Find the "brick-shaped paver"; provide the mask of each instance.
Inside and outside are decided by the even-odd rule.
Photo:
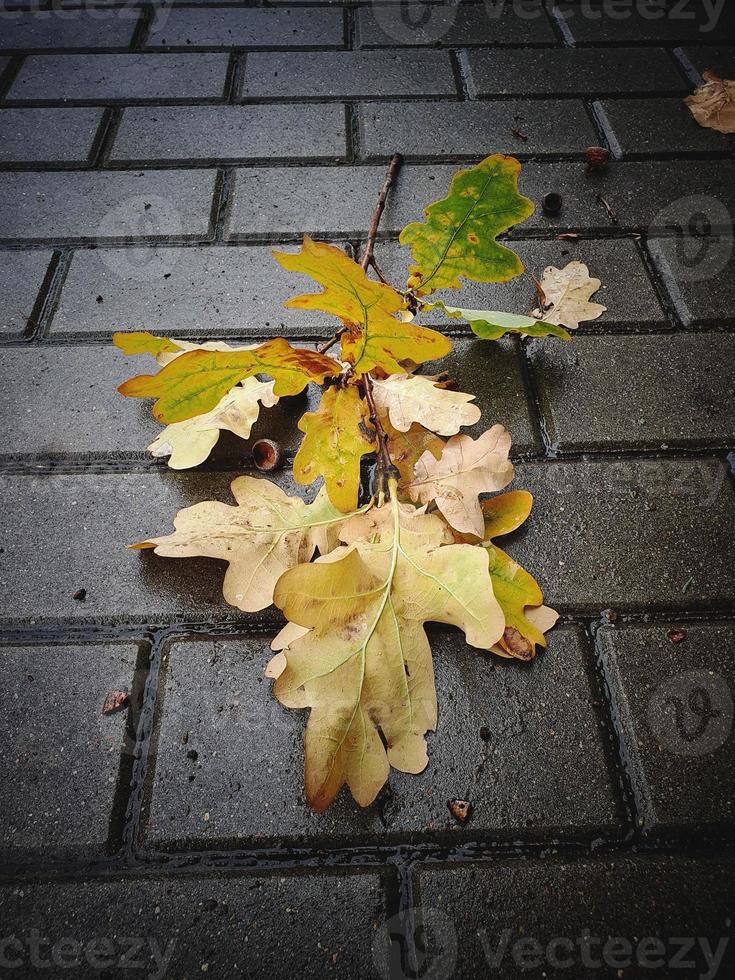
[[[122,753],[132,750],[126,735],[127,709],[105,717],[101,711],[107,693],[118,690],[131,693],[135,678],[138,647],[130,643],[102,645],[34,646],[0,647],[0,663],[3,675],[3,693],[0,703],[0,727],[5,748],[5,775],[0,790],[4,818],[0,836],[0,850],[8,860],[45,860],[51,853],[60,856],[76,853],[87,858],[104,853],[110,837],[110,824]]]
[[[4,286],[0,294],[0,337],[13,337],[25,331],[27,327],[34,328],[32,318],[42,284],[47,273],[52,255],[51,251],[43,250],[22,251],[14,250],[0,250],[0,277]]]
[[[735,386],[732,369],[735,353],[735,334],[718,333],[693,336],[686,334],[661,334],[653,336],[575,337],[571,345],[540,340],[531,342],[529,352],[550,440],[559,450],[589,448],[603,449],[645,447],[653,449],[711,443],[725,445],[735,438]]]
[[[171,9],[159,23],[154,22],[149,36],[146,42],[146,46],[193,47],[245,47],[254,46],[297,47],[315,46],[326,47],[344,47],[345,37],[343,15],[341,9],[280,7],[273,9],[253,7],[245,9],[226,8],[219,10],[211,8]]]
[[[87,163],[104,110],[96,108],[16,108],[0,110],[0,162],[21,164],[26,163]]]
[[[733,78],[735,71],[735,44],[731,41],[729,46],[712,47],[708,45],[686,45],[683,49],[684,55],[693,66],[702,74],[707,70],[711,70],[722,77],[727,78]]]
[[[592,276],[600,279],[603,285],[593,298],[608,309],[598,320],[583,325],[581,332],[608,327],[663,326],[665,317],[648,274],[634,242],[627,240],[599,240],[581,239],[557,241],[513,241],[512,247],[522,260],[527,271],[540,280],[546,267],[553,265],[560,269],[573,260],[586,263]],[[467,308],[497,310],[526,314],[537,306],[537,296],[529,275],[523,275],[503,284],[478,284],[466,280],[460,293],[446,293],[446,302]],[[410,250],[395,243],[380,243],[376,249],[376,259],[387,278],[400,289],[405,284],[410,260]],[[463,330],[462,321],[448,319],[437,312],[421,314],[421,322],[455,330]]]
[[[595,613],[603,609],[701,608],[703,604],[727,605],[735,596],[735,586],[728,557],[721,545],[735,532],[735,497],[725,464],[715,459],[624,459],[604,461],[518,464],[514,487],[530,489],[534,496],[534,511],[507,549],[517,561],[531,570],[541,583],[548,603]]]
[[[52,322],[52,334],[109,334],[116,330],[146,330],[203,339],[208,335],[235,336],[314,335],[326,339],[334,333],[335,319],[319,312],[283,308],[284,301],[300,293],[319,291],[315,283],[307,277],[287,272],[273,259],[272,250],[296,251],[293,245],[281,246],[150,248],[117,248],[76,251]]]
[[[416,933],[423,969],[438,968],[437,976],[453,976],[476,980],[492,975],[513,980],[531,976],[632,976],[675,976],[683,960],[693,976],[726,976],[732,972],[733,954],[729,940],[733,861],[721,858],[650,857],[565,860],[558,858],[539,860],[518,859],[494,862],[492,867],[423,868],[415,879],[423,913],[424,930]]]
[[[346,119],[344,106],[338,103],[329,104],[159,107],[126,108],[111,154],[112,161],[149,161],[228,160],[286,158],[321,158],[344,159],[346,155]]]
[[[0,50],[82,49],[97,48],[128,48],[135,32],[140,16],[139,11],[129,8],[110,11],[99,16],[89,12],[78,11],[75,15],[65,14],[57,10],[35,10],[25,13],[4,11],[0,36]]]
[[[246,57],[242,95],[247,98],[318,98],[322,97],[365,98],[400,96],[457,96],[457,89],[448,52],[429,50],[398,49],[389,51],[336,51],[289,53],[253,53]]]
[[[596,3],[579,4],[569,0],[555,3],[556,12],[565,22],[568,30],[576,43],[661,43],[722,41],[726,40],[735,41],[735,20],[730,4],[701,4],[667,0],[651,3],[627,3],[607,5],[601,0]]]
[[[533,156],[582,154],[587,146],[596,144],[598,139],[582,101],[504,101],[450,103],[430,102],[401,103],[380,102],[360,104],[358,111],[362,155],[366,158],[387,158],[394,152],[400,152],[406,157],[481,157],[495,152],[510,153],[517,156]]]
[[[427,4],[420,17],[415,17],[398,3],[376,3],[361,7],[358,16],[358,38],[361,47],[392,47],[399,45],[483,46],[501,44],[554,44],[557,38],[540,2],[526,4],[521,17],[516,5],[469,4]]]
[[[620,724],[629,773],[648,827],[718,824],[731,824],[735,819],[735,766],[733,722],[733,697],[735,693],[735,631],[731,625],[685,624],[684,628],[675,624],[604,629],[597,633]]]
[[[0,240],[67,239],[95,239],[106,240],[204,237],[208,235],[215,182],[215,172],[202,170],[170,170],[164,171],[106,172],[19,172],[0,174]]]
[[[65,101],[92,103],[96,102],[133,101],[219,99],[223,96],[229,56],[225,52],[173,53],[151,53],[46,55],[31,56],[25,60],[6,97],[10,101],[60,102]]]
[[[717,325],[732,326],[735,306],[735,285],[732,274],[732,261],[735,244],[731,226],[730,235],[712,238],[693,237],[687,234],[681,237],[649,239],[647,247],[667,293],[679,317],[686,326]],[[710,212],[712,218],[722,213],[722,205],[716,198],[703,201],[694,198],[690,208],[694,228],[701,227],[701,215]]]
[[[471,88],[478,96],[515,95],[547,95],[550,91],[560,95],[604,95],[614,93],[656,92],[667,93],[685,92],[688,87],[670,55],[662,48],[626,48],[592,49],[570,48],[546,49],[542,52],[507,49],[491,49],[479,52],[471,50],[468,54]]]
[[[300,976],[313,980],[329,976],[344,980],[372,974],[372,948],[375,932],[387,917],[381,875],[357,871],[352,873],[247,875],[239,878],[218,874],[199,877],[146,877],[60,883],[29,883],[0,890],[0,911],[8,936],[20,937],[20,944],[9,944],[7,961],[22,968],[20,974],[29,977],[71,974],[84,980],[99,977],[101,970],[136,977],[206,977],[218,980],[244,975],[259,980],[276,976]],[[31,945],[33,936],[42,937],[40,949]]]
[[[731,152],[735,147],[735,138],[698,125],[681,98],[660,99],[609,99],[598,104],[615,135],[615,139],[624,156],[640,156],[666,154],[697,153],[703,155]]]
[[[363,840],[403,832],[444,832],[455,826],[447,807],[447,797],[469,799],[474,805],[471,829],[531,833],[538,829],[619,827],[620,806],[606,759],[605,740],[588,679],[588,665],[577,631],[558,630],[551,636],[549,649],[529,670],[467,647],[455,633],[431,632],[439,707],[438,731],[429,737],[429,766],[418,777],[391,772],[389,793],[367,811],[357,809],[344,791],[332,809],[317,817],[303,805],[302,716],[283,709],[274,699],[262,674],[269,657],[268,637],[176,643],[169,651],[148,832],[149,843],[168,846],[236,839],[241,842],[254,838],[339,838],[349,835]],[[582,765],[587,790],[582,801],[574,790]]]

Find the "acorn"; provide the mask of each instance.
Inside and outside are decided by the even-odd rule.
[[[590,171],[599,171],[605,169],[610,159],[611,153],[607,148],[597,146],[587,147],[585,154],[585,158],[587,162],[587,169]]]
[[[273,440],[264,438],[256,441],[252,447],[252,455],[254,464],[258,470],[268,472],[278,469],[283,463],[284,455],[283,450],[280,444]]]
[[[542,208],[543,212],[546,216],[553,217],[557,216],[560,212],[562,207],[563,201],[562,195],[556,192],[550,192],[543,197],[542,204]]]

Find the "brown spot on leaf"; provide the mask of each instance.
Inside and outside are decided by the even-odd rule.
[[[534,645],[514,627],[506,627],[501,642],[501,646],[512,656],[522,660],[531,660],[534,656]]]

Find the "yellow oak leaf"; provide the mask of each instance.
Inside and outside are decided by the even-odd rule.
[[[233,481],[231,488],[237,507],[216,501],[205,501],[179,511],[174,521],[175,531],[169,535],[150,539],[131,546],[135,549],[155,549],[156,554],[172,558],[207,557],[229,562],[223,588],[224,599],[230,604],[246,612],[260,611],[272,603],[276,582],[286,569],[310,560],[317,548],[326,547],[326,531],[345,521],[345,516],[331,505],[324,491],[320,491],[313,503],[308,504],[299,497],[289,497],[276,485],[264,479],[242,476]]]
[[[331,503],[344,513],[356,509],[359,489],[361,457],[376,450],[375,435],[367,420],[367,407],[355,386],[327,388],[323,394],[317,412],[304,414],[297,425],[306,434],[293,463],[294,478],[300,483],[308,485],[322,475]]]
[[[458,531],[482,538],[485,524],[478,494],[501,490],[513,480],[514,468],[508,458],[511,442],[511,436],[502,425],[495,425],[476,440],[465,434],[453,436],[446,444],[439,461],[427,450],[416,463],[412,481],[404,487],[414,502],[429,503],[433,500],[450,525]]]
[[[165,353],[180,353],[182,349],[180,342],[164,337],[158,337],[148,332],[137,331],[133,332],[118,331],[112,334],[112,342],[126,355],[150,354],[155,357]]]
[[[405,305],[403,297],[390,286],[370,279],[360,265],[335,246],[317,242],[305,236],[299,253],[274,252],[274,257],[287,270],[308,275],[323,287],[323,292],[298,295],[285,303],[285,307],[319,310],[338,317],[346,328],[341,338],[342,359],[352,365],[356,374],[364,374],[378,367],[388,374],[402,372],[401,362],[410,360],[418,364],[446,356],[451,349],[451,341],[441,333],[395,318]]]
[[[546,310],[537,309],[533,311],[533,316],[540,323],[562,326],[573,330],[579,328],[580,322],[595,320],[603,314],[607,308],[601,304],[589,302],[592,295],[601,288],[601,280],[590,277],[588,268],[583,262],[573,261],[562,269],[558,269],[552,266],[546,268],[540,285],[546,298]]]
[[[373,380],[373,394],[378,413],[388,415],[394,428],[400,432],[408,432],[414,422],[437,434],[447,436],[456,434],[462,426],[473,426],[482,416],[478,406],[471,404],[475,396],[436,386],[435,378],[418,375],[401,374]]]
[[[274,599],[290,621],[309,630],[308,634],[288,634],[283,652],[287,665],[274,665],[276,697],[288,708],[311,708],[305,736],[305,785],[308,802],[317,812],[326,809],[345,782],[360,806],[370,805],[387,779],[391,766],[403,772],[420,773],[428,763],[425,733],[436,728],[437,707],[431,652],[423,624],[428,620],[455,625],[464,631],[468,644],[487,650],[501,637],[505,620],[493,595],[484,548],[465,544],[445,544],[447,528],[441,519],[397,502],[394,483],[391,503],[345,522],[341,538],[354,542],[327,560],[290,569],[278,581]]]
[[[440,288],[461,287],[461,276],[477,282],[506,282],[523,272],[523,264],[514,252],[496,241],[497,236],[514,225],[527,219],[534,211],[533,203],[518,193],[517,184],[521,166],[514,158],[496,154],[486,158],[473,168],[455,173],[447,197],[428,206],[424,211],[426,221],[409,224],[400,234],[400,243],[411,247],[413,260],[407,285],[418,295],[426,295]]]
[[[725,79],[720,78],[715,72],[708,70],[703,73],[704,85],[697,89],[694,94],[684,99],[694,118],[700,126],[712,129],[720,133],[729,134],[735,133],[735,80]]]

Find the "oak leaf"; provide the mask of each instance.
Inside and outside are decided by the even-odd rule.
[[[437,707],[431,652],[423,624],[429,620],[455,625],[464,631],[469,645],[488,650],[502,635],[504,619],[493,594],[484,549],[464,544],[443,545],[447,529],[441,519],[397,502],[394,494],[390,503],[345,523],[341,537],[351,543],[334,558],[290,569],[279,579],[274,600],[290,621],[310,630],[305,635],[290,639],[284,653],[286,665],[273,684],[276,697],[288,708],[311,708],[305,738],[305,786],[308,803],[319,812],[326,808],[346,782],[359,805],[370,805],[389,776],[390,767],[413,774],[422,771],[428,762],[424,733],[436,727]]]
[[[427,450],[415,465],[413,479],[404,488],[414,502],[428,503],[434,501],[450,525],[458,531],[482,538],[485,526],[479,497],[481,493],[501,490],[513,480],[514,468],[508,458],[511,442],[511,436],[502,425],[495,425],[476,440],[465,434],[453,436],[446,444],[439,461]]]
[[[378,367],[388,374],[402,372],[401,362],[410,360],[418,364],[445,356],[451,350],[451,341],[439,332],[397,319],[396,315],[405,308],[404,298],[390,286],[370,279],[360,265],[335,246],[317,242],[305,236],[299,253],[274,252],[274,257],[287,270],[306,274],[324,287],[322,292],[299,295],[285,302],[285,307],[318,310],[337,316],[346,328],[341,338],[341,352],[343,360],[351,364],[358,375],[366,373]]]
[[[514,225],[527,219],[534,211],[533,203],[518,193],[517,184],[521,165],[513,158],[498,154],[487,157],[477,165],[454,175],[447,197],[428,206],[424,211],[426,221],[409,224],[400,234],[400,243],[411,247],[413,261],[407,285],[419,295],[426,295],[440,288],[461,287],[461,276],[477,282],[505,282],[520,274],[524,268],[520,259],[513,251],[496,241],[497,236]]]
[[[437,386],[435,378],[418,375],[401,374],[373,380],[373,396],[379,414],[387,414],[393,427],[400,432],[407,432],[415,422],[437,434],[447,436],[456,434],[462,426],[473,426],[482,416],[478,406],[471,404],[475,396]]]
[[[224,581],[223,594],[228,603],[246,612],[258,611],[272,604],[276,582],[286,569],[311,560],[316,549],[328,548],[326,531],[345,520],[345,516],[331,505],[324,491],[320,491],[313,503],[308,504],[299,497],[289,497],[276,485],[264,479],[242,476],[233,481],[231,488],[237,507],[216,501],[205,501],[179,511],[174,521],[175,531],[169,535],[150,539],[131,546],[135,549],[154,549],[157,554],[165,557],[182,558],[199,556],[225,560],[229,565]]]
[[[476,335],[484,340],[496,340],[507,334],[518,334],[532,337],[555,336],[563,340],[571,340],[570,334],[560,326],[537,318],[498,311],[480,310],[452,307],[438,302],[426,304],[425,309],[440,309],[451,318],[465,320]]]
[[[601,304],[589,302],[592,295],[600,289],[601,283],[600,279],[590,277],[588,268],[583,262],[573,261],[562,269],[551,266],[546,268],[540,285],[545,296],[548,309],[537,309],[533,311],[533,316],[543,323],[566,327],[568,329],[577,329],[582,321],[591,321],[601,316],[608,309]]]
[[[428,450],[436,459],[440,458],[444,445],[443,440],[419,424],[415,422],[407,432],[401,432],[393,427],[387,415],[381,415],[381,423],[387,436],[391,461],[399,471],[402,485],[410,483],[413,477],[415,465],[423,454]]]
[[[297,425],[306,434],[294,461],[293,471],[295,479],[302,484],[310,484],[322,474],[331,503],[344,513],[357,507],[360,478],[361,457],[376,450],[375,433],[368,423],[366,403],[362,400],[356,386],[326,388],[323,394],[317,412],[304,414]]]
[[[726,134],[735,133],[735,80],[723,79],[710,69],[703,73],[705,84],[683,100],[699,125]]]

